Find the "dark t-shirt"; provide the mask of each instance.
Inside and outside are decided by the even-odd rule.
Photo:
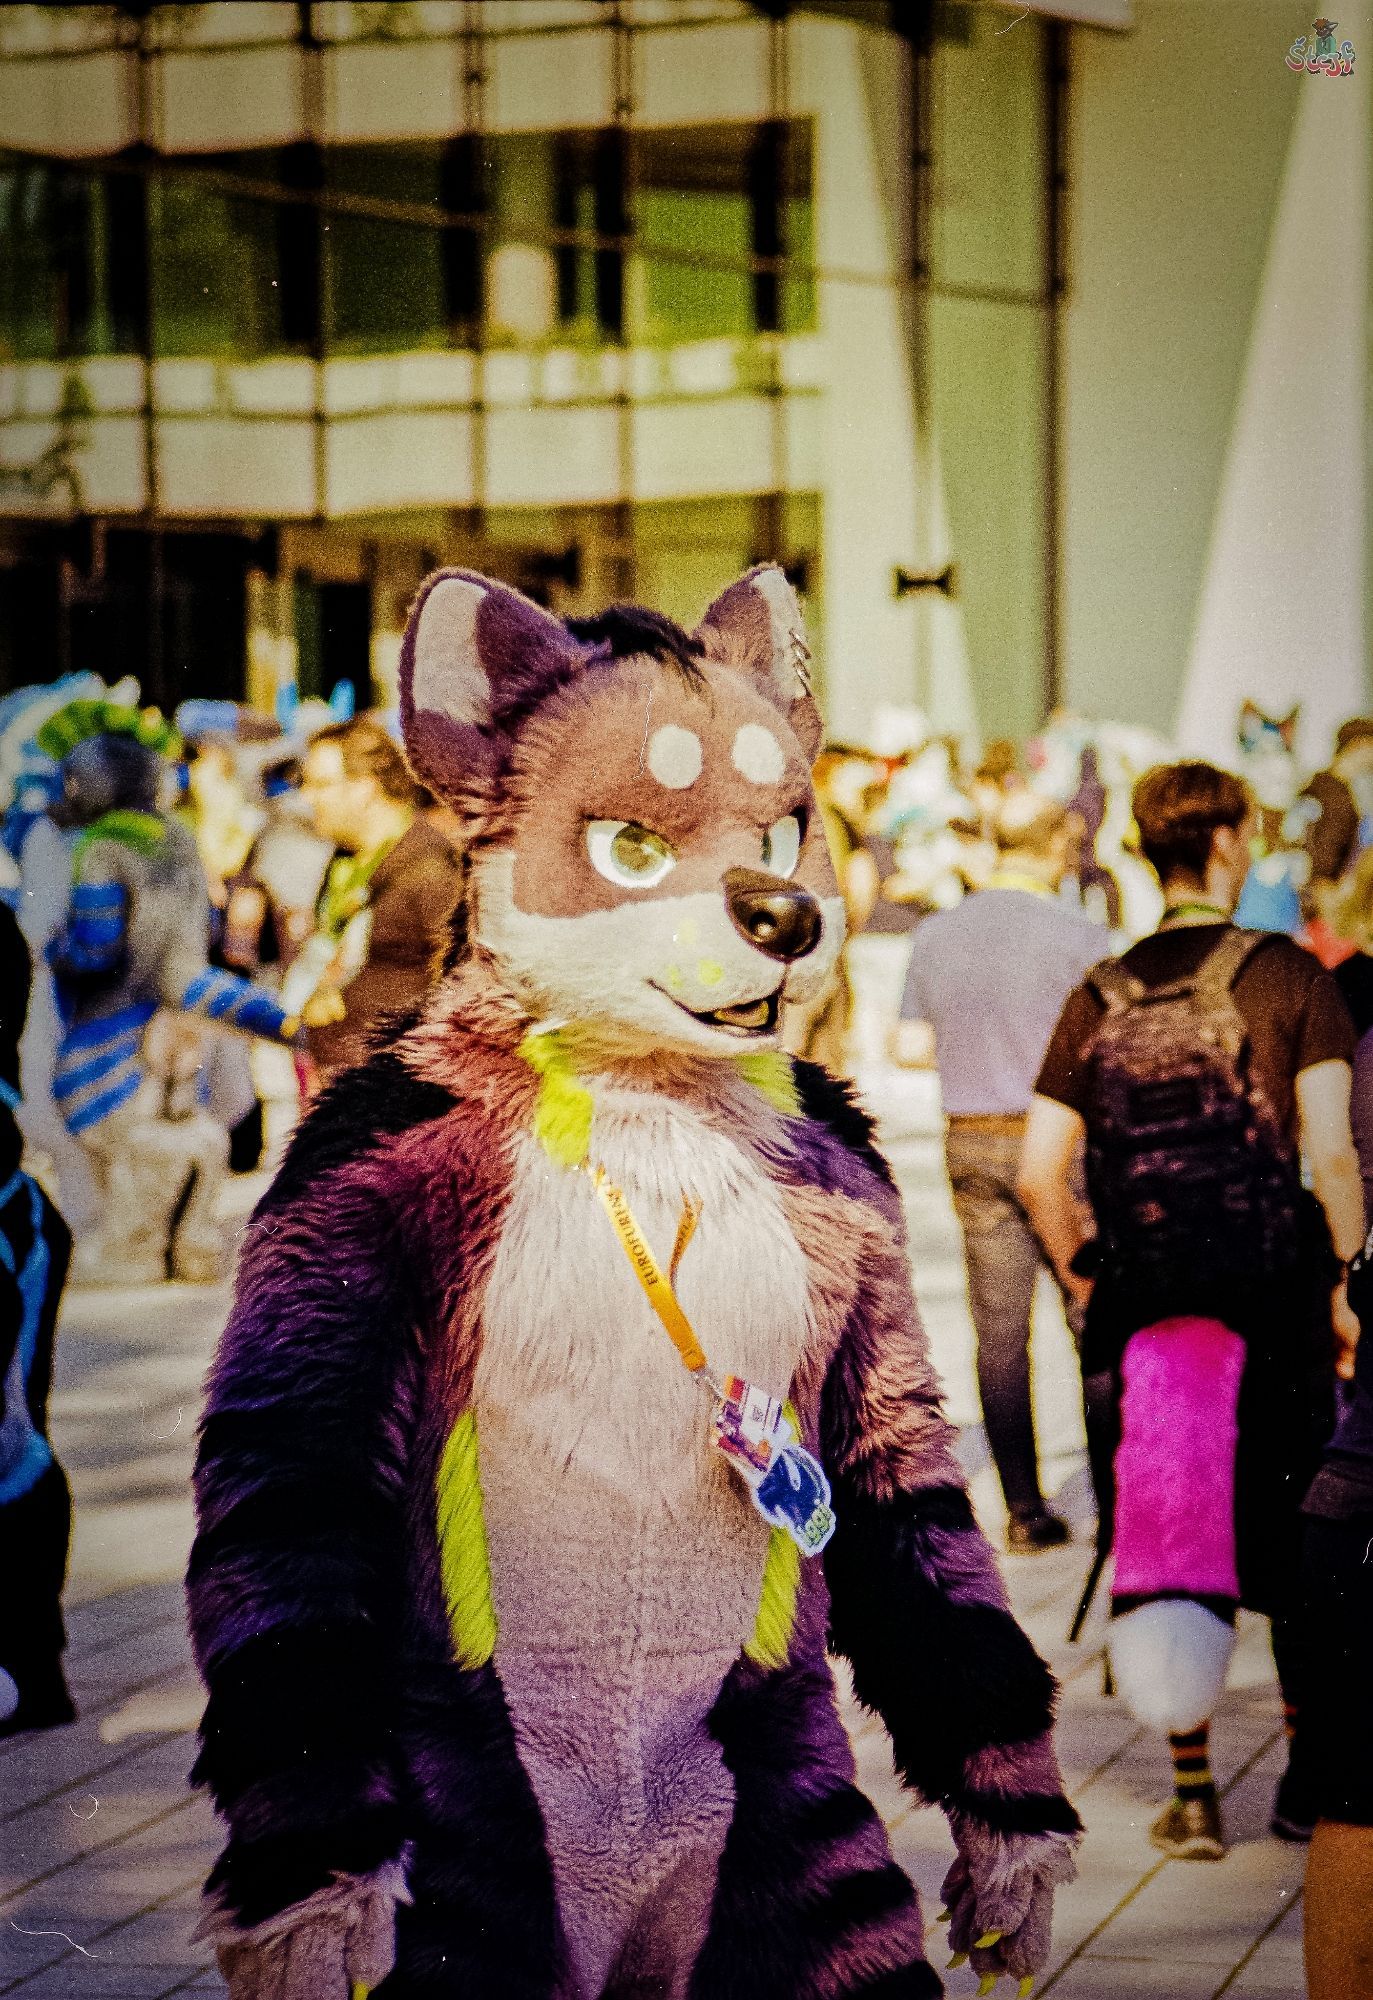
[[[1334,1271],[1323,1215],[1312,1196],[1302,1202],[1292,1271],[1249,1285],[1226,1278],[1212,1291],[1206,1273],[1197,1274],[1196,1298],[1186,1309],[1220,1317],[1244,1337],[1249,1355],[1240,1399],[1236,1492],[1237,1555],[1243,1603],[1271,1614],[1289,1595],[1298,1545],[1296,1499],[1311,1484],[1333,1416],[1328,1294]],[[1255,950],[1235,982],[1234,998],[1248,1029],[1253,1070],[1285,1128],[1296,1138],[1295,1078],[1301,1071],[1328,1060],[1351,1060],[1354,1030],[1332,976],[1289,938],[1269,935]],[[1068,1000],[1041,1070],[1037,1091],[1087,1116],[1090,1110],[1090,1045],[1105,1010],[1093,991],[1080,986]],[[1129,1336],[1140,1325],[1179,1309],[1142,1298],[1134,1281],[1106,1271],[1093,1294],[1083,1338],[1083,1373],[1114,1372]],[[1179,926],[1143,940],[1123,956],[1124,966],[1150,987],[1189,977],[1223,935],[1222,925]]]
[[[1297,1138],[1295,1078],[1303,1070],[1327,1060],[1353,1061],[1356,1034],[1335,981],[1312,956],[1286,937],[1272,935],[1257,948],[1237,978],[1233,999],[1248,1028],[1255,1074],[1286,1131]],[[1087,1117],[1091,1069],[1086,1058],[1105,1009],[1092,987],[1083,984],[1069,996],[1043,1062],[1036,1091]],[[1122,965],[1150,988],[1195,974],[1224,928],[1209,924],[1171,927],[1142,940],[1123,955]]]
[[[1314,776],[1299,796],[1299,801],[1310,801],[1318,810],[1304,832],[1302,843],[1310,859],[1313,881],[1337,882],[1353,857],[1358,839],[1360,815],[1353,793],[1345,781],[1331,771],[1322,771]]]

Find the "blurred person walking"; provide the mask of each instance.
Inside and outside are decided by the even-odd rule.
[[[1364,1183],[1366,1216],[1373,1222],[1373,847],[1359,857],[1332,906],[1332,925],[1337,936],[1351,948],[1335,967],[1333,976],[1349,1010],[1357,1039],[1353,1068],[1351,1125]]]
[[[61,1606],[71,1532],[71,1490],[48,1437],[47,1413],[58,1307],[72,1244],[65,1222],[39,1185],[22,1168],[23,1143],[16,1115],[20,1104],[19,1045],[31,991],[31,960],[14,912],[0,904],[0,1573],[5,1604],[0,1623],[0,1737],[69,1723],[76,1716],[61,1664],[66,1642]]]
[[[1366,1695],[1373,1678],[1373,1379],[1373,1258],[1368,1240],[1350,1271],[1347,1297],[1362,1329],[1340,1421],[1304,1504],[1305,1526],[1302,1565],[1302,1615],[1307,1624],[1310,1664],[1305,1739],[1316,1824],[1306,1879],[1304,1937],[1310,2000],[1373,2000],[1373,1712]],[[1366,1221],[1373,1221],[1373,849],[1364,849],[1331,904],[1332,930],[1354,949],[1333,974],[1350,1012],[1358,1039],[1354,1057],[1351,1120],[1364,1188]]]
[[[1306,1878],[1304,1938],[1310,2000],[1373,2000],[1373,1708],[1367,1694],[1373,1683],[1373,1353],[1373,1258],[1368,1241],[1348,1274],[1348,1300],[1362,1328],[1341,1420],[1305,1501],[1301,1615],[1306,1623],[1309,1666],[1306,1714],[1302,1724],[1312,1809],[1316,1820]],[[1363,1031],[1355,1061],[1355,1104],[1364,1103],[1365,1117],[1355,1123],[1365,1190],[1373,1188],[1373,1122],[1366,1116],[1373,1096],[1373,1039],[1364,1018],[1355,1017]]]
[[[1031,1395],[1030,1343],[1034,1291],[1045,1258],[1015,1188],[1026,1116],[1045,1049],[1066,997],[1102,953],[1102,929],[1057,897],[1071,858],[1073,829],[1064,807],[1026,791],[1003,797],[990,828],[999,861],[987,884],[950,910],[929,915],[915,933],[894,1051],[900,1062],[937,1065],[947,1125],[946,1158],[954,1205],[963,1235],[978,1379],[986,1432],[1008,1509],[1007,1544],[1015,1554],[1057,1547],[1069,1539],[1069,1527],[1046,1507],[1040,1484]]]
[[[1373,718],[1357,717],[1344,722],[1338,730],[1329,766],[1314,775],[1297,795],[1296,811],[1302,823],[1302,842],[1310,861],[1309,890],[1322,906],[1338,885],[1358,853],[1361,825],[1373,804]]]
[[[1248,867],[1254,807],[1242,781],[1201,762],[1150,771],[1133,795],[1142,849],[1159,876],[1167,907],[1158,932],[1093,971],[1068,999],[1041,1069],[1027,1126],[1019,1189],[1061,1279],[1085,1308],[1083,1364],[1103,1550],[1115,1546],[1111,1660],[1132,1707],[1170,1732],[1176,1795],[1150,1832],[1155,1845],[1176,1858],[1219,1858],[1225,1843],[1208,1753],[1210,1716],[1224,1680],[1237,1605],[1267,1614],[1292,1739],[1272,1826],[1285,1839],[1307,1838],[1314,1816],[1300,1720],[1308,1645],[1296,1598],[1301,1502],[1333,1422],[1336,1359],[1347,1367],[1351,1327],[1342,1272],[1363,1241],[1363,1197],[1348,1119],[1354,1030],[1332,977],[1287,937],[1236,929],[1231,920]],[[1090,1213],[1074,1198],[1070,1170],[1085,1143]],[[1306,1154],[1315,1196],[1303,1192],[1301,1154]]]
[[[306,1022],[310,1056],[325,1079],[365,1057],[374,1031],[386,1017],[414,1004],[429,982],[446,941],[448,923],[461,890],[461,864],[453,848],[420,809],[424,798],[395,743],[377,721],[366,716],[319,731],[305,754],[303,787],[317,832],[337,848],[316,905],[314,936],[306,943],[283,985],[284,999]]]

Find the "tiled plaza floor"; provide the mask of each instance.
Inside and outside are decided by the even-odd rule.
[[[0,1746],[0,1992],[34,2000],[159,2000],[162,1995],[222,1991],[204,1947],[190,1943],[199,1886],[217,1843],[209,1811],[185,1786],[199,1699],[183,1630],[180,1581],[191,1525],[188,1483],[200,1379],[225,1307],[222,1290],[171,1288],[73,1296],[64,1315],[54,1429],[77,1495],[77,1528],[70,1595],[71,1671],[83,1715],[73,1728]],[[1102,1695],[1098,1641],[1069,1649],[1063,1637],[1087,1562],[1085,1541],[1065,1552],[1006,1564],[1019,1614],[1065,1683],[1060,1748],[1088,1830],[1079,1883],[1060,1897],[1053,1963],[1037,1990],[1058,2000],[1114,2000],[1145,1993],[1163,2000],[1297,2000],[1303,1991],[1300,1963],[1301,1854],[1265,1837],[1268,1809],[1282,1757],[1279,1710],[1261,1625],[1246,1628],[1214,1740],[1233,1850],[1219,1866],[1165,1863],[1148,1847],[1147,1827],[1167,1789],[1166,1753]],[[1002,1527],[978,1430],[961,1272],[930,1105],[919,1083],[883,1075],[872,1082],[907,1197],[917,1286],[965,1445],[984,1524],[996,1536]],[[1037,1402],[1051,1451],[1048,1479],[1085,1531],[1084,1488],[1070,1346],[1050,1295],[1043,1303]],[[854,1715],[859,1771],[891,1822],[898,1855],[919,1882],[931,1916],[951,1848],[940,1816],[908,1808],[893,1778],[883,1732]],[[947,1975],[951,1997],[976,1991],[967,1969]]]

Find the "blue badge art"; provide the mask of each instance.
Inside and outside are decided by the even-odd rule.
[[[831,1506],[831,1490],[825,1472],[815,1457],[798,1444],[790,1443],[781,1446],[770,1470],[754,1490],[755,1505],[770,1523],[790,1535],[805,1556],[819,1555],[832,1537],[838,1522]]]

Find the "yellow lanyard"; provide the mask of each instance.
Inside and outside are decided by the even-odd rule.
[[[596,1191],[614,1227],[623,1250],[651,1306],[684,1363],[693,1374],[704,1376],[708,1360],[691,1324],[677,1298],[674,1287],[678,1268],[699,1220],[699,1206],[685,1198],[668,1274],[664,1274],[623,1192],[608,1179],[603,1168],[591,1169]]]

